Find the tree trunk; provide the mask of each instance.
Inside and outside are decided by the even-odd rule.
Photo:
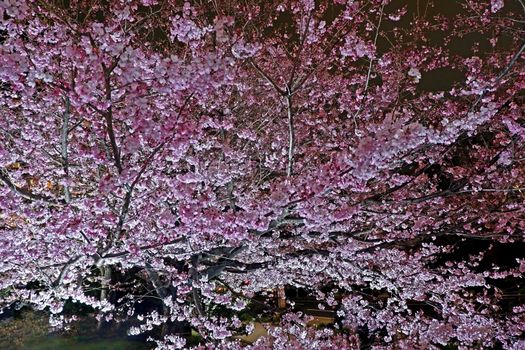
[[[112,270],[110,266],[102,266],[100,267],[101,277],[101,284],[100,299],[101,301],[106,300],[108,300],[109,296],[109,284],[111,283],[112,275]]]
[[[278,307],[279,309],[283,309],[286,308],[286,303],[285,288],[284,286],[280,286],[278,287],[277,288]]]
[[[111,282],[112,278],[112,268],[109,266],[102,266],[99,268],[101,275],[101,281],[100,300],[103,301],[108,300],[110,296],[110,291],[109,286]],[[101,319],[98,322],[97,326],[97,330],[100,331],[105,320]]]

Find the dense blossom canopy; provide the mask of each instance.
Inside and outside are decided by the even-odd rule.
[[[175,0],[0,0],[0,211],[0,308],[19,301],[49,311],[54,326],[71,321],[64,307],[72,303],[85,305],[107,321],[135,319],[130,335],[163,328],[155,340],[159,350],[189,347],[176,325],[186,324],[202,336],[201,348],[352,349],[365,345],[379,348],[502,347],[506,349],[525,349],[524,248],[525,212],[525,59],[525,0],[406,1],[388,0],[181,1]],[[338,322],[323,329],[313,328],[291,302],[277,323],[269,324],[268,336],[246,346],[235,339],[254,327],[237,316],[259,301],[256,297],[277,286],[304,288],[317,298],[320,307],[335,310]],[[140,302],[153,295],[163,306],[152,310],[140,310]]]

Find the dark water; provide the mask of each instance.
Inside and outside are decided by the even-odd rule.
[[[53,336],[49,336],[44,338],[30,341],[25,345],[21,347],[14,348],[12,349],[35,350],[142,350],[151,349],[154,347],[140,342],[123,339],[100,339],[98,340],[86,338],[77,338],[79,337],[72,338]]]
[[[98,330],[96,320],[89,317],[84,317],[72,324],[70,330],[57,332],[49,334],[48,317],[43,313],[26,309],[21,311],[15,311],[10,316],[0,320],[0,350],[148,350],[154,348],[154,344],[136,340],[127,337],[125,327],[116,328],[109,325]]]

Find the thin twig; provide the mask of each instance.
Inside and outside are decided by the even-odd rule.
[[[497,77],[492,85],[492,88],[494,88],[509,72],[520,56],[525,50],[525,43],[523,43],[519,50],[516,53],[512,58],[508,64],[503,70]],[[491,88],[485,88],[476,100],[472,106],[469,110],[469,112],[472,112],[478,104],[482,101],[486,94],[490,89]]]
[[[357,118],[361,112],[362,111],[364,102],[367,95],[371,74],[372,69],[373,65],[374,57],[370,57],[369,65],[363,93],[364,94],[362,102],[360,103],[358,111],[353,115],[353,119],[355,127],[355,131],[357,132],[358,127],[357,122]],[[376,29],[376,31],[374,39],[374,47],[376,47],[383,15],[383,12],[385,4],[381,5],[379,20]]]
[[[295,143],[294,119],[292,108],[292,98],[290,93],[290,89],[288,87],[288,94],[285,99],[286,101],[288,123],[289,138],[288,155],[287,177],[291,176],[293,172],[293,163]]]
[[[313,11],[311,11],[306,22],[304,30],[301,39],[300,45],[297,52],[292,69],[292,70],[288,84],[290,87],[294,85],[294,82],[295,74],[298,68],[300,61],[300,56],[304,47],[304,46],[310,25],[311,19],[313,15]]]

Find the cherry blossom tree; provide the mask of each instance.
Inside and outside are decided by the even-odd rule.
[[[524,2],[520,0],[494,1],[465,0],[445,7],[439,1],[349,0],[223,1],[131,0],[1,0],[0,56],[0,306],[7,307],[16,301],[49,311],[53,326],[70,321],[63,307],[75,302],[95,310],[101,320],[136,321],[129,334],[160,330],[154,341],[159,349],[190,347],[181,332],[181,324],[197,330],[204,340],[196,348],[316,348],[440,348],[445,347],[522,349],[525,345],[525,304],[523,298],[525,208],[524,200],[525,121]],[[324,329],[315,329],[290,303],[278,323],[268,325],[268,336],[246,346],[234,338],[253,328],[237,316],[259,302],[265,311],[273,308],[256,298],[265,290],[285,285],[306,289],[319,300],[319,307],[335,310],[338,322]],[[141,311],[140,304],[150,297],[160,301],[158,309]]]

